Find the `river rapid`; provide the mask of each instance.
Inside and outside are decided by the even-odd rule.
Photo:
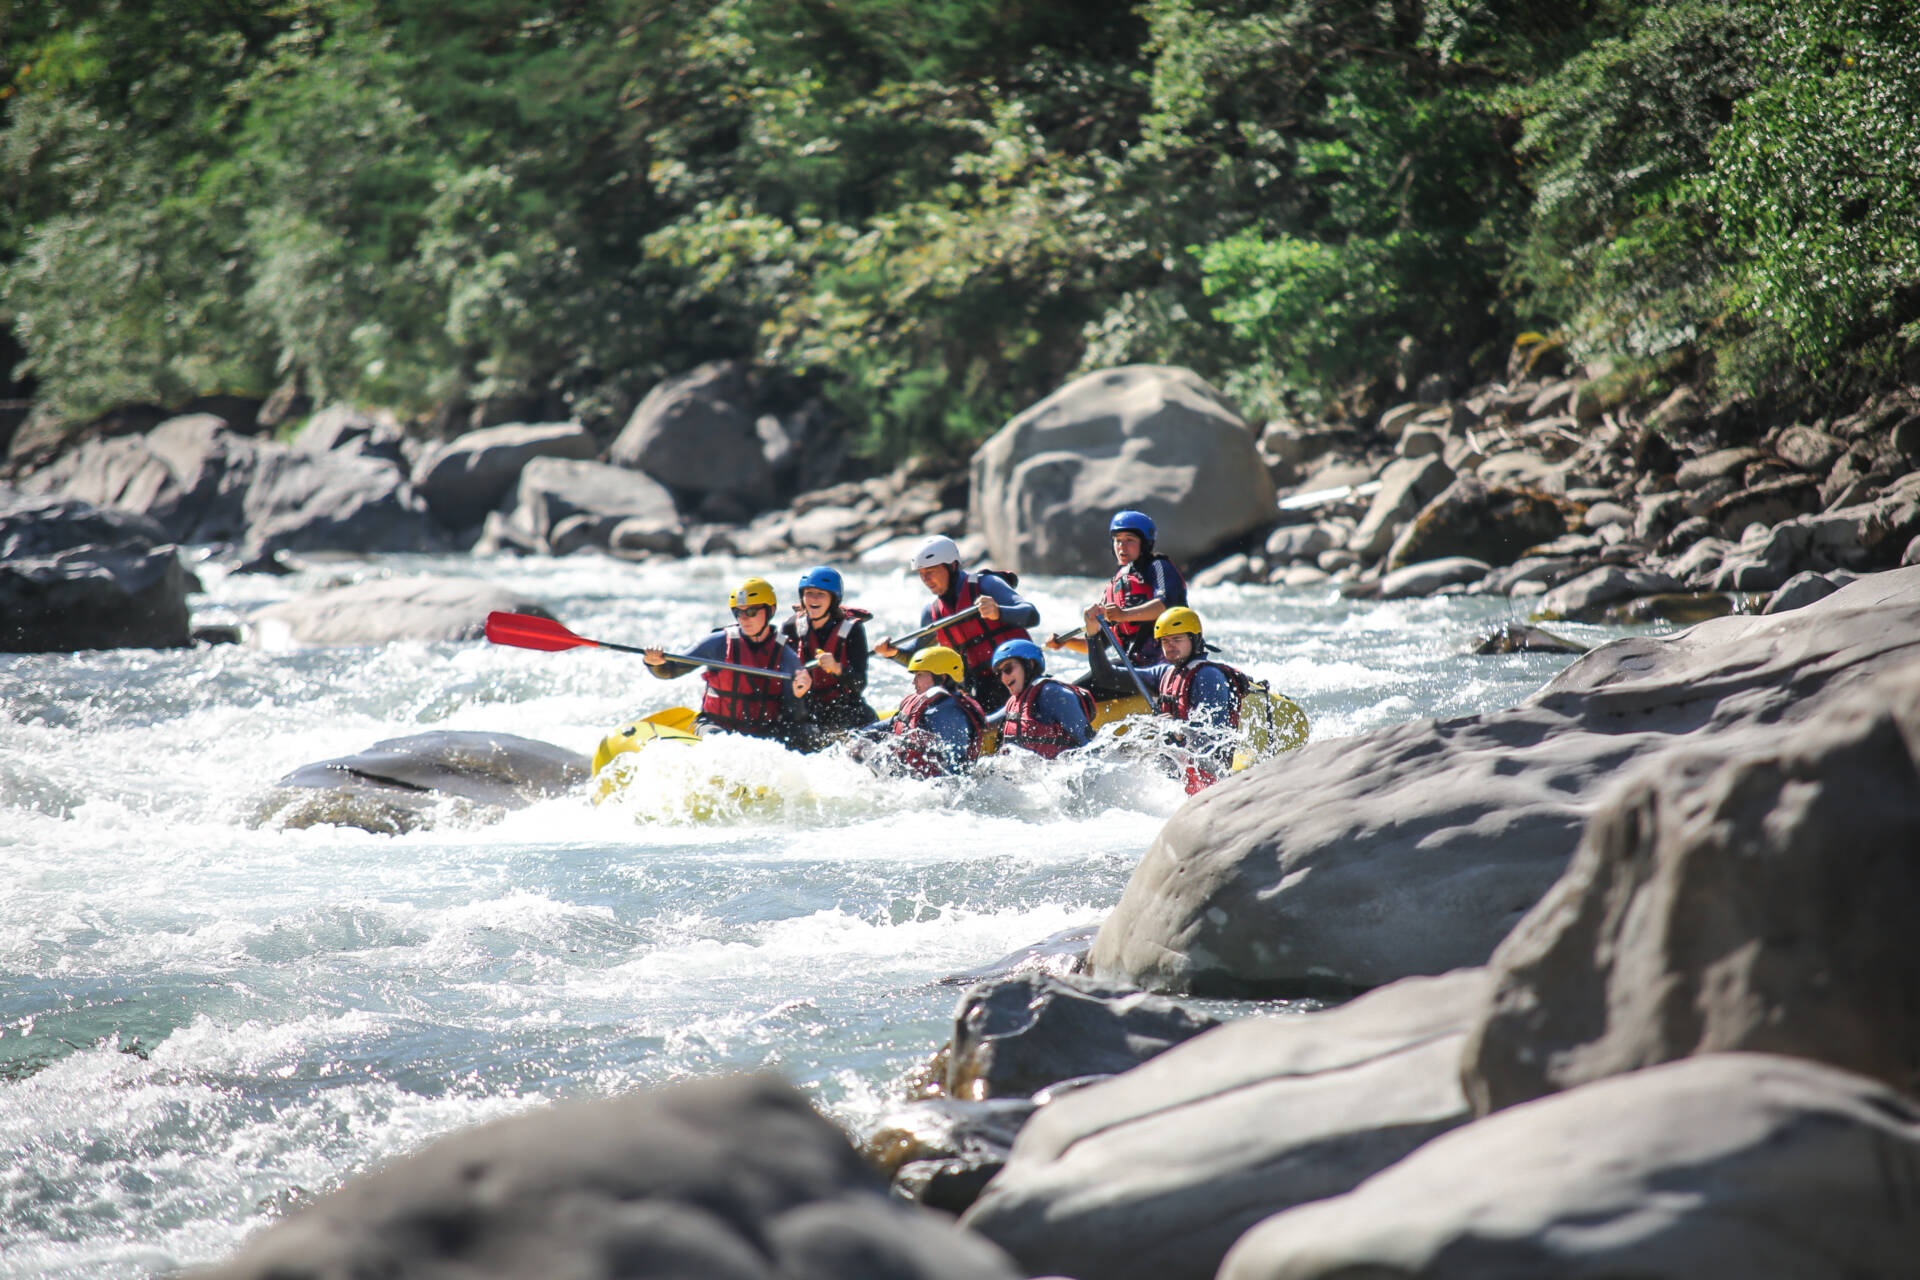
[[[754,741],[705,746],[728,776],[770,797],[737,814],[696,803],[707,769],[629,801],[595,806],[583,792],[551,799],[490,824],[450,809],[433,828],[399,836],[261,821],[262,796],[297,765],[359,751],[379,740],[439,729],[513,733],[585,752],[632,715],[697,701],[698,680],[655,681],[635,656],[604,650],[545,653],[473,643],[271,652],[235,646],[0,657],[0,1277],[145,1277],[216,1259],[285,1210],[448,1131],[561,1098],[605,1095],[690,1077],[769,1068],[793,1081],[853,1134],[869,1129],[947,1033],[958,987],[940,980],[1105,915],[1162,823],[1186,799],[1176,781],[1105,745],[1051,767],[1033,757],[992,761],[968,781],[882,780],[838,753],[802,758]],[[1317,741],[1416,718],[1461,716],[1514,704],[1567,663],[1559,655],[1468,656],[1472,641],[1508,616],[1507,600],[1344,601],[1333,590],[1220,587],[1193,596],[1222,655],[1300,702]],[[259,606],[340,581],[379,575],[472,575],[530,594],[581,635],[631,644],[689,644],[725,620],[726,589],[759,566],[714,559],[637,566],[589,556],[552,561],[450,556],[337,559],[286,577],[235,577],[203,562],[195,623],[237,622]],[[849,601],[876,611],[870,636],[909,629],[926,596],[906,572],[862,566],[849,571]],[[1099,585],[1085,579],[1025,580],[1050,630],[1068,625]],[[871,700],[889,706],[909,688],[904,669],[876,660]],[[1590,643],[1624,631],[1565,625],[1559,632]],[[788,605],[795,571],[769,573]]]

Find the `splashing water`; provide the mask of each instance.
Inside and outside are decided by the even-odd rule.
[[[841,753],[799,758],[766,743],[729,739],[647,762],[646,782],[596,806],[583,789],[504,816],[448,804],[425,830],[382,836],[348,826],[259,823],[260,797],[293,768],[430,728],[518,734],[586,753],[623,718],[697,700],[698,680],[655,681],[634,656],[596,649],[550,654],[472,644],[269,652],[235,647],[0,657],[0,1238],[0,1276],[149,1276],[217,1258],[285,1210],[451,1130],[562,1097],[604,1095],[692,1076],[763,1068],[786,1074],[851,1131],[873,1123],[896,1084],[945,1038],[956,990],[938,980],[1105,915],[1160,825],[1186,798],[1170,770],[1106,746],[1049,765],[1023,753],[994,758],[965,780],[879,778]],[[1464,657],[1468,642],[1505,615],[1504,601],[1346,602],[1333,593],[1221,587],[1194,598],[1225,658],[1301,702],[1318,741],[1424,715],[1455,716],[1511,705],[1565,664],[1552,656]],[[196,622],[221,622],[343,577],[429,573],[484,578],[538,598],[580,634],[627,643],[689,644],[724,619],[725,588],[754,566],[712,560],[639,567],[583,556],[558,562],[385,556],[280,578],[236,578],[204,564]],[[904,572],[850,572],[848,600],[877,611],[870,636],[911,628],[925,594]],[[1084,579],[1024,582],[1048,621],[1070,618],[1099,588]],[[889,706],[909,689],[903,669],[875,660],[872,701]]]

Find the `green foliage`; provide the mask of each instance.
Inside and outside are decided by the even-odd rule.
[[[1742,385],[1765,385],[1782,365],[1802,370],[1818,382],[1881,377],[1920,336],[1920,82],[1914,74],[1913,52],[1920,47],[1920,10],[1911,5],[1845,0],[1768,1],[1756,6],[1766,18],[1757,63],[1768,70],[1764,84],[1738,102],[1728,126],[1713,138],[1711,170],[1701,182],[1702,197],[1719,221],[1719,246],[1731,262],[1732,309],[1741,323],[1738,341],[1729,343],[1722,367]]]
[[[875,456],[965,448],[1075,372],[1132,361],[1187,365],[1266,413],[1392,376],[1403,350],[1460,374],[1493,372],[1520,329],[1568,332],[1579,355],[1705,352],[1731,384],[1753,390],[1854,386],[1885,375],[1920,335],[1920,82],[1908,70],[1920,14],[1881,0],[1580,0],[1554,7],[1504,0],[633,0],[80,0],[55,6],[0,0],[0,311],[50,402],[69,415],[217,390],[261,393],[294,376],[312,391],[423,412],[460,398],[557,392],[586,417],[614,415],[657,380],[715,356],[751,355],[819,389]]]

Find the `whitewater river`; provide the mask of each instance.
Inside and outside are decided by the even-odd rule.
[[[771,809],[702,825],[672,785],[624,806],[558,797],[489,825],[458,818],[403,837],[260,821],[261,797],[289,770],[394,737],[442,728],[512,733],[586,751],[626,717],[696,699],[698,680],[655,681],[635,656],[602,650],[543,653],[477,643],[277,652],[237,646],[0,658],[0,1277],[143,1277],[218,1258],[289,1207],[450,1130],[564,1097],[603,1095],[694,1076],[767,1068],[783,1073],[854,1134],[870,1126],[946,1034],[957,989],[938,980],[1104,916],[1161,824],[1185,798],[1176,782],[1109,752],[1049,768],[1035,759],[997,762],[967,783],[878,779],[833,754],[802,759],[755,742],[715,748],[728,775],[782,797]],[[1346,602],[1331,591],[1224,587],[1194,597],[1226,655],[1304,705],[1317,741],[1423,716],[1451,717],[1512,705],[1565,663],[1563,657],[1467,657],[1469,643],[1508,615],[1505,601]],[[689,644],[724,619],[725,590],[753,567],[720,560],[639,567],[587,556],[557,561],[412,557],[337,561],[285,578],[228,576],[206,563],[195,622],[234,622],[261,605],[353,577],[431,573],[480,576],[540,599],[579,634],[625,643]],[[925,591],[902,571],[852,570],[849,600],[876,611],[875,638],[916,619]],[[1044,578],[1022,584],[1052,627],[1065,626],[1096,583]],[[874,702],[889,705],[908,688],[903,669],[876,662]],[[1561,632],[1590,641],[1618,633],[1569,625]],[[788,603],[795,571],[769,573]]]

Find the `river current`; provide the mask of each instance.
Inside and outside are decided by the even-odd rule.
[[[295,767],[438,728],[513,733],[585,752],[632,715],[696,702],[698,680],[655,681],[635,656],[602,649],[547,653],[473,643],[271,652],[235,646],[0,658],[0,1277],[146,1277],[217,1259],[288,1208],[457,1128],[562,1098],[605,1095],[691,1077],[768,1068],[793,1081],[854,1135],[870,1128],[946,1035],[959,988],[940,980],[1105,915],[1162,823],[1186,798],[1177,782],[1103,745],[1052,767],[1034,758],[994,760],[966,781],[882,780],[837,753],[802,758],[754,741],[707,745],[728,776],[769,797],[736,814],[691,802],[702,776],[598,807],[583,793],[553,798],[489,824],[452,810],[435,827],[399,836],[262,821],[262,796]],[[1221,655],[1298,700],[1318,741],[1424,716],[1453,717],[1512,706],[1567,663],[1553,655],[1469,656],[1472,641],[1508,616],[1506,600],[1346,601],[1331,589],[1223,587],[1193,593]],[[376,575],[473,575],[528,593],[581,635],[629,644],[688,645],[724,620],[726,589],[759,566],[713,559],[638,566],[587,556],[551,561],[448,556],[330,560],[289,577],[231,576],[204,562],[195,623],[236,622],[260,606],[333,583]],[[906,572],[862,566],[849,571],[849,601],[874,610],[873,638],[910,628],[926,595]],[[1050,630],[1069,624],[1098,583],[1045,577],[1022,582]],[[871,700],[886,707],[909,689],[903,669],[876,660]],[[1623,631],[1564,625],[1560,633],[1592,643]],[[788,605],[795,571],[768,573]]]

